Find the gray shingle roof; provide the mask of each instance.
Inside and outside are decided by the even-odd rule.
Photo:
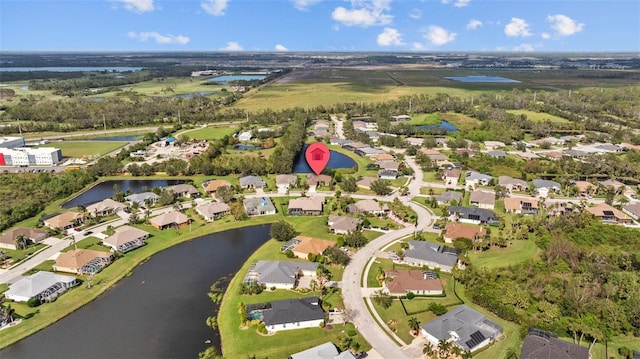
[[[240,177],[239,179],[239,183],[241,187],[265,187],[266,184],[264,182],[260,177],[250,175],[248,176]]]
[[[466,180],[474,180],[483,181],[481,180],[490,181],[492,178],[492,176],[491,176],[474,171],[468,171],[466,175]]]
[[[253,270],[258,274],[258,283],[271,283],[294,284],[298,272],[302,270],[307,271],[316,271],[317,267],[317,263],[303,262],[275,261],[266,261],[262,260],[257,262]]]
[[[25,297],[30,298],[38,295],[57,283],[71,283],[75,281],[75,277],[66,275],[62,275],[44,271],[40,271],[23,278],[17,282],[11,285],[9,289],[6,293],[8,295]]]
[[[557,190],[561,189],[561,187],[560,183],[551,180],[535,179],[532,182],[534,187],[537,189],[543,188],[547,188],[551,189],[552,188],[556,188]]]
[[[309,298],[289,299],[270,302],[270,309],[263,311],[263,320],[266,326],[317,320],[324,319],[324,315],[319,298],[315,297],[307,297]]]
[[[439,195],[435,195],[434,197],[438,202],[447,203],[451,202],[452,200],[456,200],[459,204],[462,198],[462,193],[460,192],[450,191],[446,191]]]
[[[152,201],[157,201],[159,198],[159,196],[152,192],[144,192],[142,193],[138,193],[130,195],[125,197],[125,200],[129,202],[134,203],[144,204],[146,199],[147,200],[154,202]]]
[[[453,206],[449,206],[449,214],[457,214],[462,219],[474,220],[479,221],[485,223],[497,219],[493,211],[485,209],[473,207]]]
[[[453,342],[465,350],[472,350],[482,341],[486,338],[494,338],[504,331],[499,324],[492,322],[482,314],[465,305],[461,305],[453,310],[441,316],[437,317],[431,321],[421,326],[427,333],[440,340],[447,340],[452,337],[453,332],[459,338]]]
[[[523,343],[520,358],[523,359],[541,359],[545,358],[556,359],[587,359],[590,357],[588,348],[582,346],[558,339],[555,335],[537,330],[531,330],[525,338]]]
[[[443,266],[449,267],[453,267],[457,261],[458,254],[458,250],[454,248],[448,247],[435,243],[424,241],[408,240],[410,248],[405,251],[405,258],[414,258],[437,263]]]

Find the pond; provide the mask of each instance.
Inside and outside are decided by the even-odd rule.
[[[446,131],[447,132],[455,132],[457,131],[457,127],[453,124],[447,121],[442,120],[439,124],[427,125],[422,125],[416,126],[417,129],[421,131],[426,131],[436,129],[441,129]]]
[[[223,75],[225,76],[220,76],[213,78],[207,80],[207,82],[220,83],[225,85],[233,81],[243,80],[246,81],[261,80],[267,77],[266,75]]]
[[[459,82],[470,83],[519,83],[520,81],[515,80],[507,78],[492,76],[487,76],[477,75],[479,76],[474,76],[452,77],[443,77],[446,79]]]
[[[220,352],[220,340],[218,334],[205,325],[205,320],[214,313],[214,305],[207,295],[211,284],[238,271],[249,256],[269,239],[269,226],[253,226],[207,235],[175,246],[157,254],[95,300],[54,324],[0,352],[1,358],[194,358],[209,345],[214,345]],[[72,290],[78,291],[87,290],[82,286]],[[212,344],[205,344],[209,339]]]
[[[253,145],[247,144],[238,144],[233,147],[236,150],[245,151],[249,151],[258,149],[258,147]]]
[[[195,97],[199,97],[209,95],[217,93],[213,91],[199,91],[201,92],[196,92],[179,95],[173,96],[176,98],[190,99]]]
[[[326,167],[332,169],[337,169],[344,168],[349,169],[357,166],[356,162],[348,156],[338,152],[331,150],[330,159]],[[305,145],[300,153],[294,162],[293,169],[293,173],[314,173],[308,165],[305,158],[304,154],[308,145]]]
[[[86,206],[93,203],[101,201],[107,198],[111,198],[114,194],[114,186],[117,186],[121,192],[126,192],[129,188],[135,193],[147,191],[155,187],[162,187],[179,184],[187,182],[186,180],[112,180],[110,181],[105,181],[97,184],[91,188],[65,203],[60,207],[68,209],[73,208],[79,205]]]

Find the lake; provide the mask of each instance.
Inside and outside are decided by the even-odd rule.
[[[232,81],[244,80],[246,81],[261,80],[267,77],[266,75],[225,75],[209,79],[206,81],[211,82],[220,83],[225,85]]]
[[[349,169],[357,166],[356,162],[348,156],[338,152],[331,150],[330,159],[326,167],[332,169],[347,168]],[[313,173],[312,169],[309,166],[306,161],[304,154],[308,145],[305,145],[300,153],[294,162],[293,169],[293,173]]]
[[[65,203],[60,207],[68,209],[73,208],[79,205],[86,206],[93,203],[101,201],[107,198],[111,198],[114,194],[114,185],[118,185],[120,192],[126,192],[129,188],[135,193],[149,191],[155,187],[162,187],[179,184],[188,182],[185,180],[112,180],[110,181],[105,181],[97,184],[91,188]]]
[[[121,136],[116,136],[102,137],[98,137],[86,139],[86,141],[126,141],[128,142],[135,141],[139,138],[143,136],[140,135],[136,136],[132,135],[125,135]],[[73,139],[68,140],[73,142]]]
[[[475,76],[453,77],[443,77],[446,79],[455,81],[459,82],[470,83],[519,83],[520,81],[515,80],[507,78],[492,76],[483,76]]]
[[[172,97],[179,98],[188,99],[196,97],[204,96],[209,95],[217,93],[213,91],[201,91],[199,92],[190,93],[179,95],[174,96]]]
[[[447,121],[442,120],[439,124],[427,125],[422,125],[416,126],[418,130],[422,131],[426,131],[434,129],[442,129],[446,131],[447,132],[455,132],[457,131],[457,127],[453,124]]]
[[[0,72],[28,72],[39,71],[62,72],[79,72],[98,71],[119,72],[134,71],[138,71],[144,69],[141,67],[0,67]]]
[[[109,290],[93,301],[52,325],[0,351],[0,358],[110,358],[197,358],[200,351],[213,344],[220,352],[220,341],[218,333],[205,325],[205,320],[214,313],[214,304],[207,295],[211,284],[238,271],[249,256],[269,239],[269,226],[253,226],[207,235],[175,246],[156,254]],[[72,289],[78,291],[86,290],[85,285]],[[204,344],[209,339],[211,344]]]

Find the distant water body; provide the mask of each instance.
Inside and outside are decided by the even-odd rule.
[[[141,67],[0,67],[0,72],[33,72],[38,71],[61,72],[81,72],[98,71],[119,72],[134,71],[138,71],[144,69]]]
[[[226,75],[222,76],[219,76],[208,80],[206,81],[217,83],[226,84],[233,81],[237,81],[242,80],[246,81],[261,80],[267,77],[265,76],[267,75]]]
[[[446,79],[455,81],[459,82],[472,83],[519,83],[520,81],[515,80],[507,78],[492,76],[465,76],[463,77],[443,77]]]

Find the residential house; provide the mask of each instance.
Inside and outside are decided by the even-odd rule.
[[[388,207],[384,204],[382,205],[378,202],[372,199],[364,199],[366,200],[361,200],[352,204],[347,205],[346,212],[352,214],[367,214],[379,216],[384,215],[388,211]]]
[[[507,155],[505,151],[499,150],[494,150],[492,151],[488,151],[487,154],[490,157],[494,158],[498,158],[503,159],[507,157]]]
[[[132,207],[136,202],[137,205],[142,207],[155,204],[159,199],[160,197],[156,194],[152,192],[145,192],[141,193],[137,193],[125,197],[125,199]]]
[[[179,185],[167,186],[164,190],[170,191],[174,193],[176,197],[181,198],[200,198],[200,192],[193,186],[189,184],[177,184]]]
[[[449,206],[449,216],[455,216],[461,222],[466,223],[479,224],[483,224],[492,222],[497,221],[497,217],[495,216],[494,212],[490,210],[473,207],[453,206]]]
[[[160,215],[150,219],[149,222],[152,226],[160,230],[171,228],[181,228],[185,227],[191,223],[191,219],[182,213],[174,210]]]
[[[428,157],[429,157],[430,160],[435,162],[440,161],[444,161],[449,159],[447,155],[442,154],[439,150],[423,148],[422,147],[421,152]]]
[[[263,285],[267,288],[286,289],[292,289],[298,286],[299,279],[304,276],[311,277],[316,277],[317,268],[318,264],[311,262],[275,261],[260,260],[251,266],[244,279],[244,283],[249,284],[255,283]]]
[[[589,154],[588,152],[584,151],[576,150],[572,149],[570,150],[566,150],[564,151],[564,155],[576,159],[580,159],[588,156]]]
[[[10,229],[0,236],[0,248],[5,248],[15,250],[17,249],[16,245],[16,241],[21,235],[23,239],[27,240],[28,244],[36,244],[41,242],[47,238],[47,232],[42,230],[22,227],[15,227],[17,228]]]
[[[297,236],[293,238],[295,244],[292,249],[293,254],[297,257],[303,259],[307,259],[310,254],[318,255],[323,253],[327,248],[335,246],[336,242],[332,241],[303,236]]]
[[[358,218],[347,217],[334,215],[329,215],[328,220],[328,224],[330,228],[330,231],[336,234],[348,234],[348,233],[359,229],[359,227],[362,223],[362,220]]]
[[[492,151],[497,149],[501,149],[506,147],[505,143],[498,141],[484,141],[484,145],[486,150],[488,151]]]
[[[96,273],[111,263],[112,257],[111,253],[85,249],[75,249],[67,252],[60,253],[53,266],[54,271],[68,272],[80,275]]]
[[[461,174],[461,171],[457,169],[445,169],[441,177],[444,181],[446,185],[450,185],[453,186],[457,185],[459,178]]]
[[[293,174],[278,174],[276,177],[276,186],[279,192],[286,193],[289,189],[291,187],[295,186],[295,185],[297,181],[297,176]]]
[[[243,142],[250,141],[253,136],[252,135],[251,131],[246,131],[239,133],[237,136],[238,140]]]
[[[35,297],[41,302],[49,302],[55,300],[58,296],[74,286],[78,284],[76,277],[57,274],[50,272],[40,271],[21,279],[15,283],[10,285],[8,290],[4,294],[5,298],[18,302],[26,302]]]
[[[388,161],[384,160],[386,161],[380,161],[376,162],[377,167],[384,170],[398,171],[400,167],[400,163],[395,161]]]
[[[334,145],[338,145],[342,147],[353,142],[352,140],[337,138],[339,137],[332,137],[330,141],[330,144]]]
[[[529,188],[527,182],[521,179],[518,179],[507,176],[499,176],[498,181],[498,185],[505,188],[510,192],[515,191],[525,191]]]
[[[379,162],[388,161],[394,161],[395,159],[396,158],[392,155],[388,153],[382,153],[378,154],[374,154],[369,157],[374,160]]]
[[[408,115],[396,115],[391,117],[396,121],[410,121],[411,119],[412,118]]]
[[[430,268],[440,268],[441,271],[447,272],[451,272],[457,261],[460,251],[455,248],[444,246],[440,244],[424,241],[408,240],[409,248],[405,252],[402,261],[407,264],[420,267],[427,266]]]
[[[259,177],[251,175],[247,175],[249,176],[244,176],[239,178],[239,183],[241,188],[246,189],[253,189],[262,188],[266,187],[266,183]]]
[[[351,151],[355,151],[358,149],[363,148],[370,147],[370,146],[361,142],[352,142],[354,141],[347,143],[341,146],[345,149]]]
[[[124,211],[127,207],[126,205],[111,199],[107,198],[101,201],[91,204],[86,207],[86,212],[90,215],[94,217],[100,217],[113,215],[120,211]]]
[[[443,289],[442,284],[436,273],[432,271],[414,270],[385,270],[385,279],[383,282],[383,290],[393,296],[404,296],[410,293],[417,295],[443,295]]]
[[[448,205],[452,203],[454,200],[456,204],[460,204],[462,199],[462,193],[460,192],[450,191],[446,191],[439,195],[434,195],[433,198],[435,198],[439,205]]]
[[[248,317],[254,317],[256,312],[260,312],[267,331],[271,333],[287,330],[318,327],[324,323],[325,314],[321,305],[320,299],[316,297],[308,297],[296,299],[288,299],[257,304],[247,305],[247,311]]]
[[[398,172],[393,170],[389,170],[383,169],[378,171],[378,177],[381,179],[391,180],[395,180],[398,176]]]
[[[549,192],[559,192],[561,189],[561,185],[557,181],[538,179],[534,179],[532,182],[538,196],[543,197],[548,197]]]
[[[441,340],[452,343],[465,351],[473,352],[488,345],[491,341],[495,339],[503,332],[503,328],[498,324],[491,321],[481,313],[465,305],[461,305],[443,315],[437,317],[425,324],[421,325],[421,332],[432,346],[437,347]]]
[[[554,161],[562,159],[565,155],[562,151],[541,151],[536,153],[538,154],[538,155],[545,158],[549,160],[553,160]]]
[[[536,159],[541,157],[534,152],[515,151],[510,153],[526,161]]]
[[[353,151],[358,155],[361,156],[365,156],[369,157],[373,155],[379,154],[383,154],[386,152],[383,150],[378,148],[366,147],[362,147],[364,148],[359,148]]]
[[[478,186],[489,186],[493,178],[492,176],[484,174],[474,171],[467,171],[465,178],[465,185],[467,189],[474,188]]]
[[[621,152],[623,148],[617,145],[614,145],[610,143],[603,143],[605,144],[600,144],[593,146],[595,148],[600,150],[604,152]]]
[[[329,341],[325,343],[300,352],[291,355],[288,359],[357,359],[349,350],[342,352],[338,352],[335,345]]]
[[[205,204],[195,207],[195,211],[205,219],[205,220],[210,222],[218,219],[228,214],[230,209],[230,208],[227,204],[219,202],[215,202],[211,203]]]
[[[600,184],[606,188],[611,188],[617,193],[621,193],[625,186],[624,184],[616,180],[608,179],[604,181],[601,181]]]
[[[144,245],[146,243],[143,241],[151,235],[147,232],[131,226],[125,225],[116,229],[114,234],[108,237],[102,241],[102,244],[111,247],[113,252],[124,253],[135,249]]]
[[[231,183],[225,180],[219,179],[215,179],[217,180],[212,180],[204,182],[203,185],[204,191],[209,194],[213,196],[217,191],[220,187],[226,186],[227,187],[231,187]]]
[[[496,194],[492,191],[475,190],[470,193],[469,201],[470,199],[470,205],[485,209],[494,209],[496,200],[495,198]]]
[[[418,146],[418,147],[422,146],[424,142],[424,138],[410,137],[408,137],[404,139],[409,145],[414,146]]]
[[[640,219],[640,202],[635,202],[637,203],[632,203],[624,205],[622,208],[623,211],[633,218],[633,219],[638,220]]]
[[[536,215],[538,212],[538,202],[534,199],[519,197],[508,197],[504,198],[505,213],[510,213],[528,215]]]
[[[366,176],[361,178],[356,181],[356,185],[357,187],[369,190],[372,183],[378,179],[378,178]]]
[[[629,224],[633,223],[632,219],[628,215],[617,209],[605,203],[601,203],[595,206],[585,208],[585,210],[593,215],[602,221],[607,223],[624,224]]]
[[[467,148],[456,148],[455,152],[457,153],[455,154],[462,156],[466,155],[470,158],[474,157],[475,155],[475,151],[471,149]]]
[[[485,228],[481,226],[477,225],[466,224],[453,222],[448,222],[445,228],[445,232],[443,236],[445,243],[452,243],[457,238],[464,238],[469,239],[473,241],[481,241],[487,237],[487,232]]]
[[[523,342],[520,355],[520,359],[538,359],[542,358],[565,359],[590,359],[591,355],[588,348],[583,346],[566,341],[558,339],[557,335],[536,329],[530,329]]]
[[[71,212],[66,212],[44,220],[43,222],[44,226],[51,228],[51,229],[63,231],[70,229],[84,222],[85,218],[82,213],[70,211]]]
[[[325,186],[331,184],[332,178],[332,177],[327,175],[323,175],[307,174],[307,184],[311,187]]]
[[[244,199],[243,203],[247,216],[271,215],[276,213],[276,209],[269,197],[253,197]]]
[[[323,206],[325,202],[325,198],[320,196],[314,196],[310,197],[302,197],[290,200],[288,206],[288,215],[321,215],[323,211]]]
[[[592,194],[596,189],[598,187],[587,181],[577,181],[573,184],[578,190],[580,195],[585,196]]]

